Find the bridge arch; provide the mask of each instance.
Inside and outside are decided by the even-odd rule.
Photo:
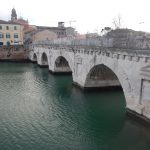
[[[37,62],[37,56],[35,52],[33,55],[33,60],[31,61],[36,62]]]
[[[54,63],[55,61],[54,68],[55,72],[66,73],[71,73],[72,71],[70,62],[68,58],[66,59],[67,58],[63,56],[59,56],[55,59]]]
[[[48,57],[46,53],[44,51],[41,56],[41,65],[44,66],[48,66]]]
[[[132,90],[131,83],[126,74],[123,70],[124,69],[119,68],[119,70],[114,69],[112,65],[101,63],[89,67],[87,71],[87,73],[85,79],[84,86],[85,88],[92,87],[100,87],[121,86],[126,100],[126,106],[131,105],[133,100],[134,96],[132,92]]]
[[[114,72],[106,66],[103,64],[99,64],[101,65],[97,65],[93,67],[92,67],[87,75],[85,83],[85,87],[88,86],[101,87],[114,86],[118,86],[121,84],[118,81],[118,79]]]

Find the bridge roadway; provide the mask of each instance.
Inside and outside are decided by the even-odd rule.
[[[50,72],[55,73],[67,73],[72,72],[73,82],[79,86],[83,88],[101,87],[116,86],[122,85],[121,86],[123,90],[126,101],[126,108],[138,116],[146,120],[150,121],[150,52],[147,50],[128,50],[109,48],[96,47],[80,46],[55,45],[47,45],[37,44],[32,46],[29,56],[30,60],[34,62],[41,66],[48,66]]]

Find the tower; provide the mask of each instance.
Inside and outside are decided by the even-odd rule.
[[[17,14],[15,9],[13,7],[11,15],[11,21],[17,20]]]

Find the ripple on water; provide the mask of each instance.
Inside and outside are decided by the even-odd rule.
[[[0,149],[5,150],[17,150],[15,149],[24,150],[78,150],[95,150],[99,149],[104,150],[111,150],[127,149],[137,150],[137,146],[133,145],[132,143],[140,142],[144,145],[142,150],[150,150],[150,135],[150,131],[129,120],[125,116],[125,103],[123,95],[120,91],[114,92],[89,92],[85,93],[72,86],[72,81],[71,76],[54,76],[49,74],[47,69],[42,69],[32,64],[15,64],[2,63],[0,66],[1,70],[0,75]],[[141,135],[142,138],[135,140],[136,135]],[[132,128],[132,137],[130,134],[131,130]]]

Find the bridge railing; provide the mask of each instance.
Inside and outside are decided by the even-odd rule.
[[[35,42],[32,49],[41,47],[48,51],[51,49],[54,50],[64,50],[70,52],[83,54],[90,55],[103,55],[109,57],[120,59],[128,60],[132,61],[133,60],[138,62],[139,61],[146,62],[150,62],[150,51],[149,49],[145,50],[137,49],[121,48],[111,47],[105,47],[99,43],[100,42],[96,40],[91,42],[91,40],[86,40],[88,41],[82,40],[78,40],[74,39],[74,40],[58,39],[60,40],[48,41],[38,41],[36,44]],[[96,44],[93,42],[98,42]],[[110,40],[109,42],[111,43]]]
[[[94,46],[103,47],[101,46],[108,47],[113,47],[113,41],[112,39],[104,38],[98,37],[100,38],[94,38],[82,39],[70,38],[72,39],[64,38],[56,39],[52,40],[36,41],[32,44],[35,45],[59,45],[63,46],[61,45],[70,46]]]
[[[41,45],[58,46],[90,46],[110,48],[130,49],[131,50],[145,50],[149,49],[150,51],[150,38],[145,39],[143,38],[136,38],[138,37],[127,39],[129,38],[116,38],[104,36],[101,37],[98,37],[82,39],[72,38],[61,38],[52,40],[36,41],[32,44],[35,45]]]

